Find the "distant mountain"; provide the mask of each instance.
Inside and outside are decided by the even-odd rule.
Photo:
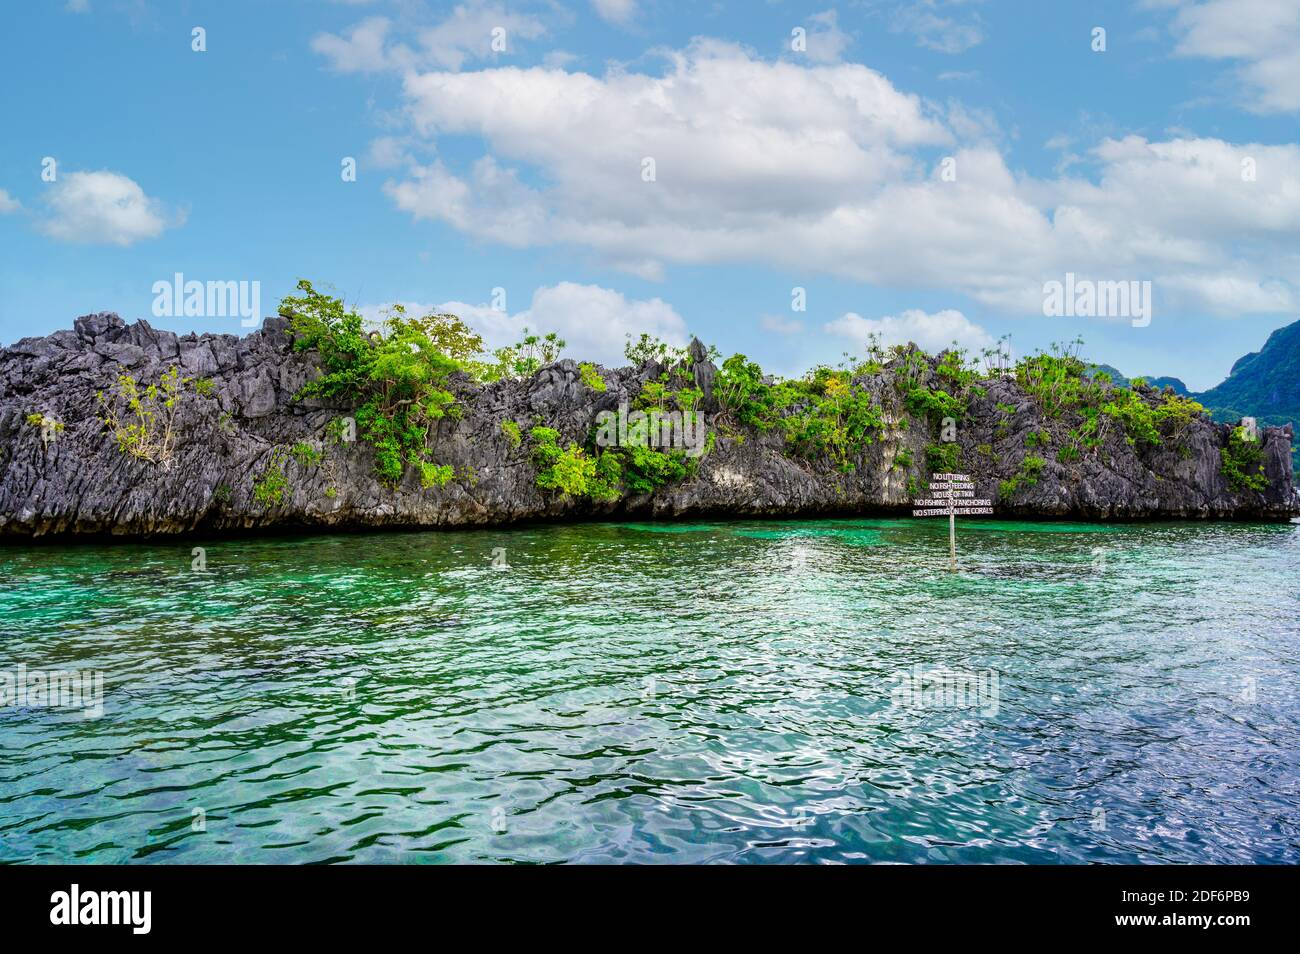
[[[1243,417],[1254,417],[1260,426],[1294,424],[1300,438],[1300,320],[1271,333],[1260,351],[1247,354],[1235,362],[1225,380],[1215,387],[1200,393],[1190,393],[1182,381],[1173,377],[1145,378],[1152,387],[1172,386],[1177,393],[1191,396],[1204,405],[1214,421],[1236,423]],[[1085,373],[1092,376],[1100,372],[1107,372],[1117,386],[1128,386],[1131,380],[1112,366],[1105,364],[1093,364]],[[1300,439],[1293,440],[1293,457],[1296,473],[1300,476]]]
[[[1187,395],[1189,392],[1184,382],[1175,377],[1165,376],[1161,377],[1143,377],[1147,384],[1157,388],[1172,387],[1177,394]],[[1101,371],[1109,374],[1113,384],[1122,387],[1128,387],[1132,379],[1125,376],[1114,367],[1106,364],[1093,364],[1086,372],[1090,377]]]
[[[1300,320],[1271,333],[1261,350],[1245,355],[1233,365],[1226,380],[1217,386],[1197,396],[1198,400],[1214,413],[1216,420],[1234,420],[1244,415],[1256,417],[1260,424],[1283,424],[1300,420]]]
[[[1107,364],[1093,364],[1084,372],[1089,378],[1094,377],[1099,373],[1106,373],[1110,378],[1113,384],[1120,387],[1128,387],[1130,379],[1125,376],[1114,367]]]
[[[1162,389],[1166,387],[1170,387],[1177,393],[1183,395],[1189,395],[1190,393],[1184,382],[1179,378],[1167,376],[1159,377],[1147,378],[1147,383],[1154,387]]]
[[[1207,409],[1216,421],[1234,423],[1244,416],[1255,417],[1259,425],[1284,425],[1291,422],[1300,432],[1300,320],[1271,333],[1260,351],[1247,354],[1234,363],[1226,380],[1216,387],[1195,396]],[[1292,455],[1294,470],[1300,475],[1300,440],[1293,439]]]

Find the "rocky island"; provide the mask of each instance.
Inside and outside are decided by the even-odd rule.
[[[962,470],[1002,516],[1019,518],[1286,520],[1300,512],[1291,463],[1292,427],[1252,428],[1212,421],[1199,404],[1171,388],[1118,387],[1067,350],[978,367],[953,350],[931,357],[911,346],[880,349],[849,367],[817,369],[798,381],[778,382],[739,354],[723,363],[697,340],[681,351],[644,338],[631,366],[613,369],[556,357],[548,347],[504,349],[496,365],[474,359],[482,343],[452,316],[397,317],[381,330],[363,331],[359,317],[303,283],[304,292],[248,336],[172,333],[106,313],[77,318],[72,328],[0,349],[0,539],[18,540],[105,535],[134,537],[273,529],[472,526],[533,520],[907,513],[931,473]]]

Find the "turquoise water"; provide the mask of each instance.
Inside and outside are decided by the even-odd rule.
[[[103,715],[33,704],[0,707],[0,861],[59,862],[1284,862],[1300,862],[1300,525],[1037,525],[967,519],[959,529],[960,573],[947,573],[946,520],[842,520],[795,523],[600,524],[479,531],[0,549],[0,671],[77,669],[103,672]],[[974,678],[980,694],[909,695],[907,675],[940,668]],[[191,569],[196,544],[206,548],[206,571]]]

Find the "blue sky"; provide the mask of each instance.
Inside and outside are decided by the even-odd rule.
[[[499,344],[525,325],[561,331],[575,355],[614,361],[626,332],[646,329],[679,340],[689,332],[787,375],[862,347],[867,332],[935,347],[955,338],[975,349],[1009,332],[1017,353],[1082,335],[1088,355],[1132,373],[1173,374],[1206,389],[1273,329],[1296,319],[1300,263],[1300,4],[1293,0],[1163,0],[1069,3],[962,0],[714,4],[648,0],[428,3],[405,0],[73,0],[11,6],[0,42],[5,134],[0,151],[0,343],[69,327],[74,316],[104,309],[170,329],[242,332],[236,317],[154,317],[155,281],[260,281],[264,315],[305,276],[372,312],[390,301],[457,310]],[[1069,272],[1100,281],[1152,281],[1152,321],[1043,316],[1043,284]],[[341,178],[344,157],[356,158],[356,182]],[[806,289],[806,311],[792,311],[793,288]],[[46,156],[56,161],[54,182],[41,178]],[[192,50],[194,27],[203,28],[206,50]],[[1105,51],[1094,50],[1094,27],[1105,28]]]

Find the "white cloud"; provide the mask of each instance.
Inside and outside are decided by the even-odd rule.
[[[412,213],[416,219],[443,220],[462,230],[514,247],[526,247],[544,241],[547,225],[545,210],[538,205],[529,189],[518,181],[514,172],[500,165],[489,155],[474,164],[470,184],[454,176],[439,161],[427,166],[412,166],[413,178],[403,182],[385,184],[384,191],[391,196],[399,208]]]
[[[1243,98],[1247,107],[1259,113],[1300,112],[1300,5],[1294,0],[1165,0],[1160,6],[1177,6],[1172,28],[1178,38],[1176,53],[1184,56],[1238,61],[1237,76],[1245,91]]]
[[[6,190],[0,188],[0,215],[9,214],[18,211],[22,207],[19,201],[10,196]]]
[[[342,37],[325,33],[319,34],[311,40],[311,48],[331,61],[332,68],[340,72],[377,72],[397,67],[396,54],[390,55],[384,46],[392,22],[386,17],[372,17],[355,25]]]
[[[839,28],[837,11],[831,9],[808,17],[809,26],[807,30],[805,56],[814,63],[834,63],[840,61],[845,51],[852,41],[852,36]]]
[[[65,7],[67,11],[75,13],[85,13],[90,11],[90,7],[89,0],[68,0]]]
[[[513,314],[493,308],[489,305],[452,301],[434,305],[404,302],[409,315],[420,315],[435,311],[456,314],[482,336],[489,349],[513,344],[519,340],[525,327],[535,332],[557,332],[567,343],[564,355],[586,360],[593,360],[612,367],[627,364],[622,352],[628,335],[637,338],[643,331],[655,335],[676,346],[687,344],[686,325],[673,307],[658,297],[647,300],[628,299],[620,292],[600,286],[561,282],[536,289],[529,307]],[[385,306],[369,305],[358,310],[373,322],[381,317]]]
[[[919,309],[909,309],[896,316],[889,315],[876,319],[867,319],[854,312],[847,312],[839,318],[825,324],[824,329],[829,333],[849,339],[859,347],[864,346],[872,334],[879,335],[882,346],[914,343],[930,353],[935,354],[951,346],[954,341],[961,347],[977,353],[982,349],[995,346],[995,339],[982,327],[972,322],[959,311],[947,309],[931,314]]]
[[[1024,314],[1041,314],[1043,283],[1070,272],[1107,280],[1152,280],[1161,314],[1188,307],[1229,314],[1293,309],[1300,301],[1296,286],[1277,277],[1300,274],[1300,145],[1237,144],[1185,135],[1158,142],[1131,136],[1077,149],[1053,179],[1013,173],[996,144],[1001,138],[990,116],[952,104],[944,110],[896,88],[882,75],[861,65],[766,61],[735,45],[699,39],[684,50],[665,52],[666,66],[657,74],[612,67],[602,76],[537,67],[408,73],[402,83],[410,138],[427,150],[448,136],[480,140],[484,152],[475,160],[412,161],[384,189],[398,207],[418,219],[445,222],[471,237],[514,247],[564,245],[591,250],[604,263],[650,279],[662,278],[666,264],[753,263],[898,288],[941,289]],[[946,153],[956,160],[956,181],[939,176],[938,159]],[[655,159],[655,181],[642,180],[643,158]],[[1255,162],[1257,181],[1242,181],[1244,159]]]
[[[792,336],[802,333],[804,329],[804,323],[796,319],[786,318],[776,315],[763,315],[760,319],[760,327],[765,331],[784,336]]]
[[[577,61],[580,58],[575,54],[567,51],[559,50],[550,50],[545,53],[543,57],[543,65],[549,69],[562,69]]]
[[[387,187],[399,207],[418,217],[446,221],[472,234],[518,246],[567,241],[597,248],[611,261],[637,263],[638,274],[658,272],[663,250],[685,237],[684,258],[698,260],[730,257],[749,229],[775,230],[792,219],[816,220],[832,212],[845,194],[907,175],[914,162],[899,152],[900,146],[949,142],[950,136],[915,97],[899,93],[878,73],[859,65],[805,67],[789,63],[763,63],[731,45],[700,40],[684,53],[670,54],[667,72],[659,76],[612,70],[603,78],[555,69],[513,67],[468,73],[435,72],[405,77],[409,116],[417,132],[431,140],[444,135],[477,135],[493,148],[463,176],[439,163],[413,167],[407,180]],[[549,185],[544,190],[522,178],[506,160],[534,166]],[[643,160],[649,156],[656,163],[656,182],[642,180]]]
[[[368,152],[368,161],[371,166],[380,169],[392,169],[401,167],[413,161],[407,150],[407,145],[401,138],[389,136],[377,137],[371,142]]]
[[[592,0],[591,5],[600,18],[614,25],[624,26],[630,23],[635,17],[637,13],[637,0]]]
[[[978,14],[970,10],[961,16],[952,8],[969,6],[972,0],[917,0],[898,7],[894,12],[891,29],[895,32],[904,32],[912,34],[920,46],[943,53],[954,54],[961,53],[983,42],[984,36],[982,24]]]
[[[180,223],[180,217],[171,223],[161,202],[147,196],[136,182],[122,174],[105,171],[61,173],[57,181],[49,186],[47,201],[50,215],[39,225],[41,231],[53,238],[71,242],[127,246],[141,240],[157,237],[170,225]]]
[[[371,17],[356,24],[342,36],[326,33],[317,34],[311,41],[312,49],[329,60],[332,68],[340,72],[404,72],[422,68],[458,70],[469,60],[495,59],[500,54],[492,48],[495,31],[504,31],[505,53],[515,52],[518,41],[535,39],[546,34],[546,27],[534,16],[509,12],[501,4],[482,0],[470,0],[456,6],[447,18],[433,26],[416,29],[414,45],[392,40],[393,21],[383,16]]]

